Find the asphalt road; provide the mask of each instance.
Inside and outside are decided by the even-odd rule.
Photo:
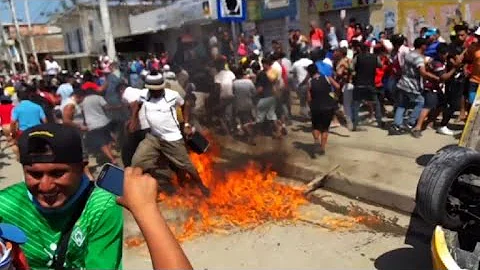
[[[325,191],[317,191],[312,202],[301,209],[301,220],[288,224],[267,223],[247,231],[205,235],[181,243],[195,269],[394,269],[431,269],[429,238],[430,229],[418,220],[383,208],[369,205]],[[0,189],[22,180],[21,166],[15,161],[11,151],[0,151]],[[124,249],[124,269],[151,269],[148,251],[145,246]],[[359,223],[348,214],[352,204],[362,215],[379,217],[382,222],[374,224]],[[126,223],[126,233],[136,224]]]
[[[430,248],[427,226],[420,221],[382,208],[369,205],[321,190],[318,197],[329,197],[320,204],[310,204],[302,208],[302,220],[289,225],[269,223],[248,231],[205,235],[183,243],[182,246],[195,269],[390,269],[431,269]],[[124,254],[124,268],[129,269],[146,269],[151,267],[148,251],[145,246],[126,248]],[[348,215],[339,214],[352,203],[367,215],[380,215],[383,223],[373,226],[356,222]]]

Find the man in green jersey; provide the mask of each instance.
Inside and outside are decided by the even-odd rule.
[[[22,247],[31,268],[53,268],[61,264],[68,269],[76,268],[99,269],[121,269],[123,218],[121,208],[117,205],[114,196],[100,189],[93,188],[91,183],[83,173],[84,166],[80,134],[72,127],[52,123],[37,126],[26,130],[19,139],[20,161],[23,166],[25,181],[0,191],[0,222],[12,224],[20,228],[26,233],[27,241]],[[66,241],[60,241],[63,234]]]

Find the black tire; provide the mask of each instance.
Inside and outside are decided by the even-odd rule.
[[[474,150],[457,146],[450,146],[439,151],[431,160],[424,169],[417,186],[416,199],[416,208],[418,212],[426,221],[436,225],[441,225],[446,228],[452,230],[460,229],[464,224],[459,215],[450,215],[447,211],[447,197],[452,187],[459,176],[466,173],[480,174],[480,153]]]

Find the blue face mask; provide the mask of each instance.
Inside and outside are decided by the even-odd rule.
[[[54,214],[61,214],[67,211],[71,208],[71,206],[75,204],[81,196],[89,186],[89,182],[90,182],[89,178],[83,174],[82,179],[80,185],[78,189],[75,194],[74,194],[68,199],[64,205],[58,208],[50,209],[52,208],[46,208],[42,207],[36,198],[34,198],[32,194],[28,191],[27,192],[28,196],[38,210],[43,214],[51,215]]]

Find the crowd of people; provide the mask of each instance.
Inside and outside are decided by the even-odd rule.
[[[46,73],[43,78],[14,78],[3,85],[3,94],[0,98],[0,118],[3,133],[23,166],[25,181],[0,192],[0,221],[15,225],[26,233],[28,240],[22,247],[25,257],[22,261],[39,268],[52,267],[59,264],[77,268],[116,268],[120,267],[122,217],[113,195],[93,188],[90,180],[94,179],[88,164],[89,154],[97,155],[98,164],[105,162],[126,167],[125,194],[118,202],[132,211],[147,240],[155,267],[168,268],[174,266],[189,268],[190,264],[174,239],[155,205],[156,185],[164,192],[175,193],[175,188],[170,183],[174,172],[182,182],[199,188],[205,197],[211,192],[203,183],[188,154],[186,140],[206,128],[228,135],[244,137],[249,144],[255,145],[257,136],[270,135],[277,140],[288,134],[288,127],[293,121],[292,99],[297,96],[300,106],[297,117],[312,123],[312,132],[317,154],[325,155],[329,129],[343,124],[353,132],[365,130],[361,125],[374,123],[390,135],[410,134],[419,139],[424,129],[431,127],[441,134],[454,135],[448,126],[455,112],[459,111],[458,121],[465,121],[469,107],[475,100],[480,80],[480,30],[463,23],[455,25],[448,44],[435,27],[425,27],[414,41],[413,48],[402,34],[373,33],[373,27],[361,25],[351,18],[342,36],[328,20],[322,28],[316,20],[311,22],[309,35],[295,29],[288,32],[289,47],[285,49],[280,41],[272,40],[271,51],[267,51],[263,36],[257,30],[242,34],[234,41],[229,32],[221,29],[211,34],[203,44],[181,45],[172,58],[167,52],[129,59],[121,57],[116,61],[104,56],[87,72],[64,71],[50,56],[45,61]],[[65,243],[63,237],[72,234],[76,236]],[[167,241],[152,241],[156,236]],[[169,248],[171,253],[159,256]]]

